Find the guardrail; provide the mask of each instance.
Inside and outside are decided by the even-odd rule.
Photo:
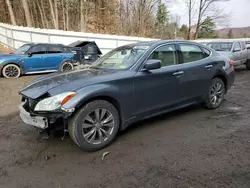
[[[115,35],[97,34],[87,33],[68,31],[49,29],[31,28],[18,26],[14,26],[6,24],[0,23],[0,42],[7,46],[15,49],[26,43],[32,43],[30,42],[40,43],[38,42],[45,43],[59,43],[67,45],[78,40],[91,41],[95,41],[103,53],[104,54],[111,50],[115,48],[123,45],[137,42],[146,41],[158,40],[160,39],[147,38],[137,37],[121,36]]]
[[[44,43],[61,43],[67,45],[78,40],[95,41],[103,53],[104,54],[113,49],[120,46],[136,42],[147,41],[158,40],[160,39],[146,38],[139,37],[121,36],[115,35],[99,34],[87,33],[68,31],[57,30],[53,29],[49,29],[31,28],[27,27],[15,26],[7,24],[0,23],[0,42],[5,45],[12,48],[17,48],[26,43],[34,42],[39,43],[39,42]],[[207,43],[211,41],[218,40],[222,39],[199,39],[193,41],[201,43]],[[250,38],[241,38],[240,40],[246,41],[250,42]],[[228,40],[236,40],[234,39],[225,39]]]

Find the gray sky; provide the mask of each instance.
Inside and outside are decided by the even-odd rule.
[[[225,8],[225,12],[231,13],[230,26],[231,27],[245,27],[250,26],[250,0],[230,0],[230,2],[222,3],[219,4],[224,8]],[[175,5],[170,5],[170,9],[169,7],[171,13],[177,13],[181,18],[180,23],[183,24],[187,24],[188,22],[188,18],[187,11],[184,7],[183,5],[177,5],[173,4]]]

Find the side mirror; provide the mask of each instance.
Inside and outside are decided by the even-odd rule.
[[[241,51],[241,48],[236,48],[232,51],[235,52]]]
[[[28,57],[31,57],[32,56],[32,52],[28,52]]]
[[[161,68],[161,60],[153,59],[151,60],[147,60],[144,66],[144,69],[149,70],[157,69]]]

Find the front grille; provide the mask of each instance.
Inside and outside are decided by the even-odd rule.
[[[25,97],[24,102],[25,102],[23,107],[24,107],[27,112],[33,112],[35,107],[37,103],[38,102],[34,100],[29,98]]]

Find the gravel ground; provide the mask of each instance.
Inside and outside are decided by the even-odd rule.
[[[238,69],[236,73],[236,80],[233,88],[227,95],[221,107],[216,110],[206,110],[197,105],[135,124],[119,135],[115,142],[107,148],[97,152],[91,153],[84,152],[72,143],[69,137],[62,139],[57,137],[42,141],[36,140],[37,135],[33,127],[26,125],[20,120],[18,112],[19,101],[18,90],[37,76],[24,76],[18,79],[8,79],[0,78],[0,181],[0,188],[81,188],[107,188],[131,188],[135,187],[144,188],[159,187],[163,188],[172,187],[184,188],[219,187],[234,187],[250,188],[250,126],[249,122],[250,98],[250,72],[243,68]],[[102,154],[107,151],[111,152],[102,161]]]

